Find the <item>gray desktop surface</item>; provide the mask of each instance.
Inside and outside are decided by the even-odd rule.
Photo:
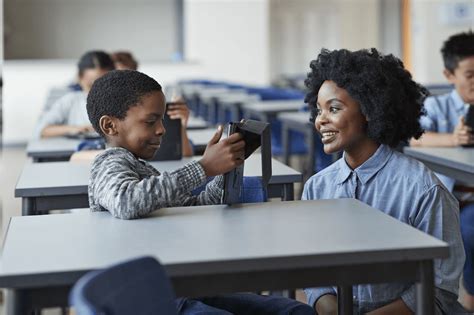
[[[283,112],[278,114],[278,119],[284,121],[289,121],[294,122],[299,124],[303,124],[302,128],[303,127],[305,128],[307,127],[303,125],[308,125],[312,126],[313,125],[309,120],[310,116],[310,112]]]
[[[28,142],[26,151],[28,156],[34,159],[51,159],[62,158],[67,159],[76,151],[79,144],[82,140],[59,137],[44,139],[35,139]],[[190,139],[196,147],[205,147],[217,128],[202,128],[202,119],[195,119],[194,128],[187,131],[189,139]]]
[[[454,178],[459,181],[469,184],[474,184],[474,148],[470,148],[456,147],[452,148],[434,147],[404,147],[404,153],[421,161],[434,171]]]
[[[82,273],[137,256],[150,255],[158,258],[164,265],[169,275],[173,277],[226,273],[257,272],[326,266],[350,266],[356,264],[427,260],[447,257],[449,253],[447,244],[425,234],[358,201],[351,199],[281,202],[225,206],[204,206],[161,209],[148,218],[127,221],[113,218],[108,212],[18,217],[12,217],[5,238],[0,266],[0,287],[9,288],[42,287],[73,284]]]
[[[69,162],[47,162],[45,163],[30,163],[25,165],[17,183],[15,190],[15,197],[33,197],[62,195],[87,194],[87,189],[89,178],[90,164],[86,162],[73,163]],[[272,177],[269,184],[289,183],[300,182],[302,179],[301,173],[272,158]],[[261,154],[255,153],[247,159],[244,168],[244,172],[246,176],[261,176]],[[174,170],[184,165],[192,160],[202,158],[199,156],[194,157],[181,159],[183,160],[151,162],[151,164],[161,172]]]
[[[248,111],[266,113],[270,113],[288,111],[297,111],[306,105],[305,104],[303,99],[299,100],[281,100],[263,101],[259,101],[246,104],[243,105],[242,108],[244,111]]]

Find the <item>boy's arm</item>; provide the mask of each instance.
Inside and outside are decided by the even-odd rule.
[[[414,314],[403,301],[402,299],[398,299],[386,305],[371,312],[367,313],[367,315],[412,315]]]
[[[456,146],[455,141],[453,134],[449,133],[426,132],[420,137],[422,138],[416,139],[412,138],[410,141],[410,146],[419,147],[452,147]]]
[[[199,162],[194,161],[177,170],[170,173],[164,173],[160,175],[153,175],[146,178],[140,179],[136,173],[130,168],[130,161],[119,157],[111,161],[105,161],[101,163],[101,169],[92,168],[91,181],[92,195],[95,202],[107,210],[115,217],[122,219],[133,219],[141,217],[161,208],[185,204],[178,204],[191,190],[205,183],[206,177],[203,169]]]

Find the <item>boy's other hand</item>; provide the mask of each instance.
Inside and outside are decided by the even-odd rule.
[[[95,131],[93,130],[95,129],[91,126],[93,125],[85,125],[83,126],[69,126],[71,127],[70,131],[72,132],[70,133],[77,134],[91,132]]]
[[[187,126],[190,113],[188,108],[184,101],[180,100],[176,103],[168,105],[168,115],[169,115],[171,119],[179,119],[181,120],[181,124],[183,128],[186,128]]]
[[[318,300],[315,306],[315,308],[318,314],[323,315],[336,315],[338,314],[337,301],[337,297],[331,294],[328,294],[321,296]]]
[[[227,138],[220,141],[223,131],[222,126],[219,126],[217,131],[209,142],[202,158],[199,162],[202,166],[207,176],[214,176],[226,173],[231,170],[240,165],[244,162],[244,153],[245,143],[242,139],[242,135],[239,133],[235,133]]]
[[[456,146],[465,145],[470,145],[474,144],[474,135],[471,128],[465,124],[464,119],[464,117],[460,117],[459,122],[455,129],[453,133],[453,139],[454,143]]]

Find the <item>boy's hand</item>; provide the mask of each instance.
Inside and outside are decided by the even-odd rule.
[[[174,104],[170,104],[168,108],[168,115],[169,115],[171,119],[179,119],[181,120],[181,124],[183,128],[186,128],[187,126],[190,113],[188,108],[186,104],[181,100],[179,100]]]
[[[84,125],[82,126],[70,126],[70,132],[74,134],[77,134],[89,132],[93,132],[94,130],[95,129],[91,126],[93,125]]]
[[[453,132],[453,139],[454,143],[456,146],[465,145],[469,145],[474,144],[474,134],[472,133],[472,129],[464,123],[464,117],[460,117],[459,122],[454,131]]]
[[[242,135],[239,133],[235,133],[223,140],[219,141],[222,135],[223,130],[222,126],[219,126],[217,131],[208,144],[201,160],[199,161],[203,168],[207,176],[214,176],[226,173],[231,170],[240,165],[244,162],[244,153],[245,143],[242,139]]]
[[[321,296],[317,301],[315,308],[318,314],[323,315],[337,315],[338,313],[337,297],[334,295],[330,294],[326,294],[326,295]]]

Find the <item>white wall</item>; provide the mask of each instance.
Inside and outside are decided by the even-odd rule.
[[[347,0],[272,0],[270,9],[271,39],[271,74],[272,78],[282,74],[303,74],[309,71],[309,64],[311,60],[316,58],[321,48],[336,49],[344,48],[352,50],[379,46],[379,9],[377,0],[361,0],[357,1]]]
[[[58,59],[76,59],[86,51],[93,49],[101,49],[109,51],[122,49],[131,50],[139,60],[170,60],[177,47],[177,36],[175,0],[24,0],[5,0],[5,32],[6,48],[5,55],[7,59],[33,59],[37,58]]]
[[[225,0],[186,0],[185,5],[185,55],[187,59],[199,61],[208,71],[209,76],[247,83],[262,84],[268,84],[269,78],[269,0],[241,0],[237,1]]]
[[[140,61],[140,70],[157,79],[161,84],[165,85],[184,78],[206,78],[223,79],[240,83],[264,85],[269,83],[269,41],[268,0],[244,0],[236,2],[228,0],[185,0],[185,41],[186,57],[193,61],[186,63],[167,63]],[[5,63],[4,70],[5,85],[4,90],[4,144],[25,143],[31,136],[49,90],[53,87],[61,87],[72,81],[76,73],[76,60],[10,60]]]
[[[413,75],[416,80],[422,83],[447,83],[442,73],[444,68],[440,51],[443,42],[450,36],[456,33],[468,31],[470,28],[474,30],[474,1],[470,0],[459,1],[457,0],[413,0],[411,10],[413,24],[412,25],[412,49]],[[471,15],[468,19],[464,20],[457,18],[450,20],[452,12],[450,10],[454,9],[458,5],[465,5],[470,8]]]

